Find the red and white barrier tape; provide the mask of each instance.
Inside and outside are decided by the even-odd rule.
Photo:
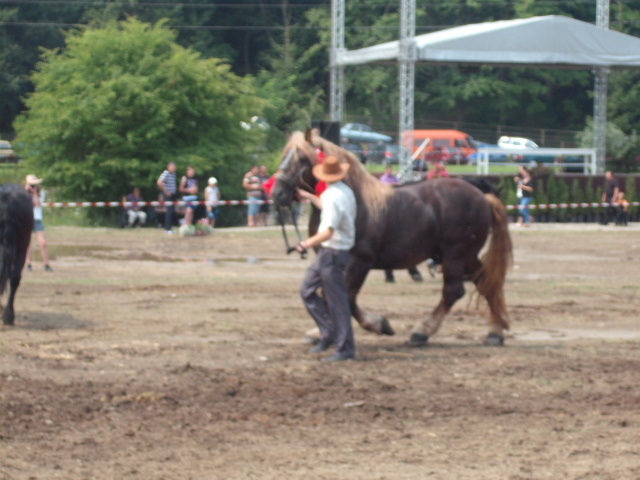
[[[595,208],[599,207],[620,206],[619,203],[605,203],[576,203],[542,204],[533,204],[528,206],[529,209],[551,209],[574,208]],[[507,205],[504,207],[508,210],[519,210],[523,208],[522,206],[518,205]],[[640,205],[640,202],[629,202],[629,206],[636,206]]]
[[[51,207],[128,207],[133,205],[142,206],[169,206],[202,205],[206,205],[206,201],[170,201],[164,202],[154,201],[148,202],[143,201],[139,202],[62,202],[44,203],[42,206]],[[619,206],[619,203],[561,203],[557,204],[534,204],[527,206],[531,209],[550,209],[573,208],[591,208],[615,206]],[[251,203],[262,204],[273,204],[272,200],[265,201],[261,200],[250,201],[248,200],[230,200],[228,201],[219,201],[218,206],[228,206],[247,205]],[[515,210],[522,209],[520,205],[506,205],[506,210]],[[640,202],[629,202],[629,206],[640,206]]]
[[[165,201],[167,202],[152,201],[148,202],[144,201],[139,202],[60,202],[44,203],[43,206],[50,207],[115,207],[144,206],[175,206],[198,205],[206,205],[206,201]],[[251,203],[256,204],[273,204],[272,200],[265,201],[261,200],[250,201],[248,200],[231,200],[227,201],[219,201],[218,206],[231,205],[247,205]]]

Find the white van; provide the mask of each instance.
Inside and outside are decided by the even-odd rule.
[[[515,137],[503,136],[499,138],[498,143],[497,143],[499,147],[508,148],[523,148],[521,149],[530,148],[538,148],[538,145],[534,142],[528,139],[520,137]]]

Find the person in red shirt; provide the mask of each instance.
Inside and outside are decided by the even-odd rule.
[[[327,184],[323,181],[319,180],[315,187],[315,192],[316,196],[320,196],[327,188]],[[322,164],[326,158],[326,153],[318,147],[316,150],[317,164]]]
[[[427,175],[427,179],[430,180],[437,178],[443,178],[450,177],[449,172],[443,164],[439,162],[434,162],[434,168],[429,171]]]

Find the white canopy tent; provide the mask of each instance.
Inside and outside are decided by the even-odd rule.
[[[530,66],[591,68],[597,66],[613,68],[624,67],[640,67],[640,39],[629,35],[606,29],[599,28],[591,24],[562,16],[543,16],[528,18],[467,25],[413,37],[416,62],[458,63],[491,65]],[[353,65],[378,62],[396,62],[401,52],[399,40],[361,49],[337,52],[337,65]]]
[[[588,23],[566,17],[553,15],[467,25],[413,37],[355,50],[336,49],[334,58],[336,68],[367,63],[394,63],[400,61],[401,65],[409,63],[474,64],[497,66],[538,66],[546,68],[569,68],[596,69],[600,75],[612,68],[640,68],[640,38],[598,27]],[[411,119],[413,114],[413,99],[401,98],[401,110],[409,108]],[[603,133],[606,120],[606,109],[604,109],[600,128]],[[401,119],[409,116],[406,112],[400,111]]]

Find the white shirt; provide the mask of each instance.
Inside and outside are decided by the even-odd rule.
[[[355,197],[352,190],[345,184],[341,181],[335,183],[329,184],[328,188],[321,194],[322,202],[321,220],[318,231],[322,231],[332,228],[333,232],[332,238],[322,243],[322,247],[331,248],[337,250],[350,250],[355,243],[355,223],[357,210]]]
[[[43,219],[43,211],[42,204],[45,203],[46,199],[46,194],[44,190],[40,190],[39,195],[39,201],[33,208],[34,220],[37,220],[42,221]]]
[[[205,197],[207,200],[209,206],[215,207],[219,205],[219,191],[218,187],[207,186],[205,189]]]

